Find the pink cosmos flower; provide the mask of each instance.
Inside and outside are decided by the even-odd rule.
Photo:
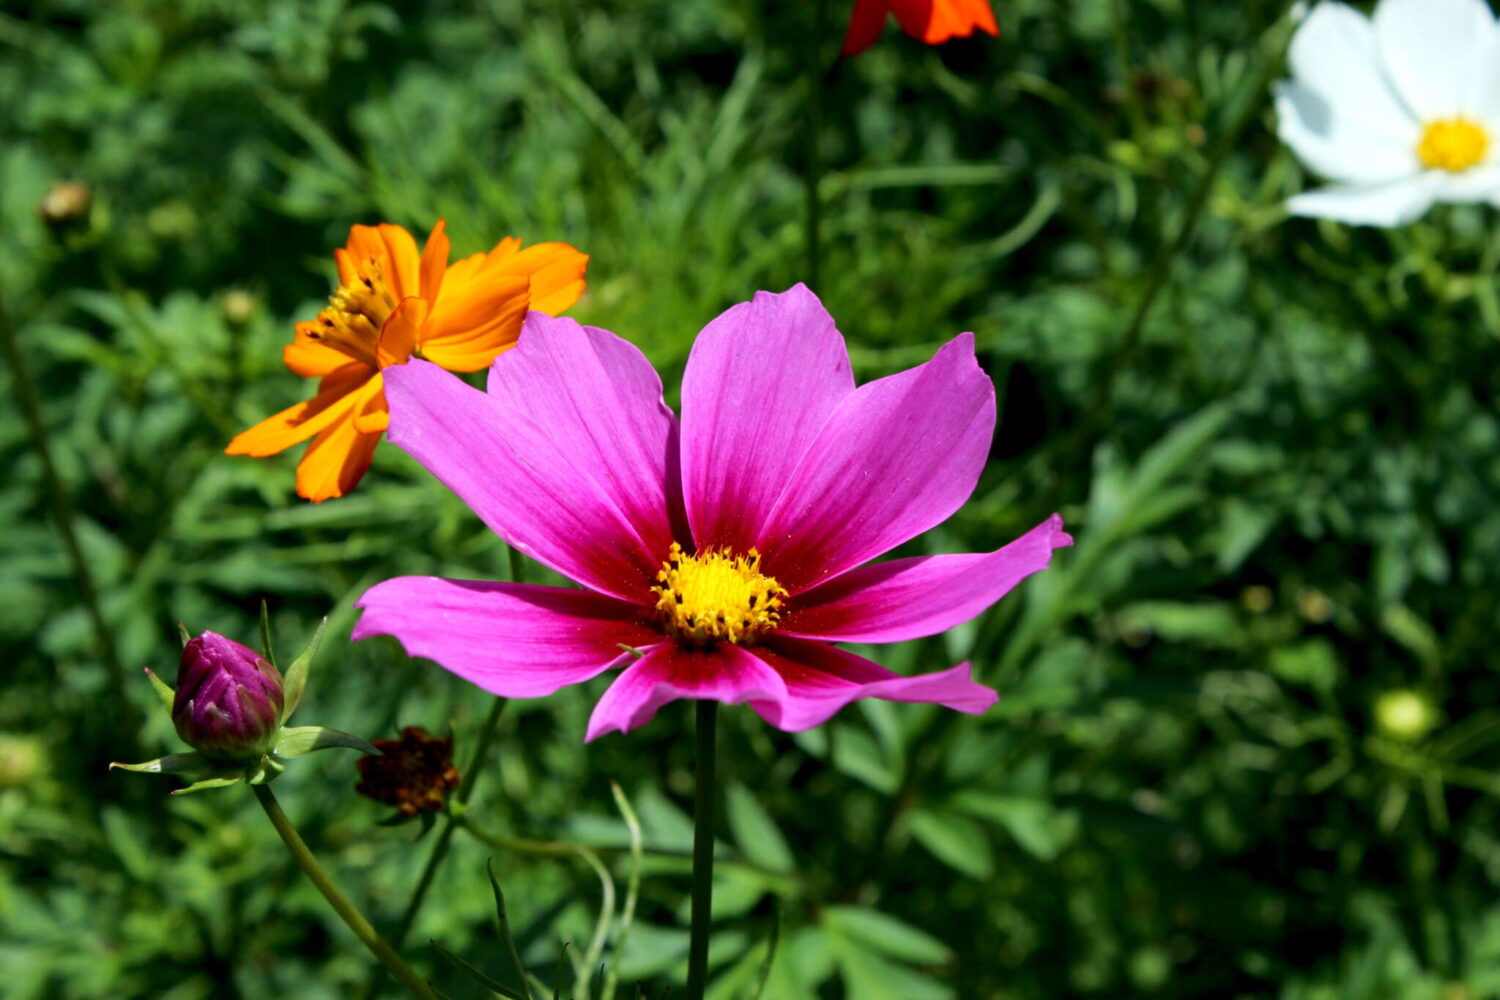
[[[983,713],[998,697],[972,680],[968,662],[941,672],[906,678],[836,646],[835,642],[886,643],[936,634],[976,616],[1027,576],[1048,566],[1052,550],[1072,543],[1057,515],[995,552],[906,558],[862,565],[948,518],[969,498],[987,457],[996,419],[994,387],[976,364],[971,333],[954,338],[924,365],[856,388],[843,338],[817,297],[801,284],[782,294],[761,293],[718,317],[700,332],[684,371],[681,421],[663,401],[660,378],[637,348],[608,331],[532,312],[516,347],[495,359],[483,393],[435,365],[418,360],[386,370],[391,439],[445,483],[509,544],[587,589],[414,577],[387,580],[363,594],[355,639],[384,634],[496,695],[534,698],[624,667],[592,712],[585,740],[643,725],[665,704],[681,697],[747,704],[773,726],[792,732],[814,727],[857,698],[934,703],[971,714]]]

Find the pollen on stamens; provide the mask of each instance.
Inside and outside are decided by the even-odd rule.
[[[718,641],[747,643],[779,625],[782,603],[788,592],[773,578],[759,573],[760,553],[753,548],[743,555],[712,549],[692,555],[686,555],[676,542],[659,570],[654,590],[659,596],[656,606],[669,633],[692,645],[709,645]]]
[[[1467,118],[1456,117],[1430,121],[1425,125],[1418,146],[1418,158],[1426,169],[1439,169],[1454,173],[1463,172],[1481,163],[1489,150],[1490,137],[1484,126]]]

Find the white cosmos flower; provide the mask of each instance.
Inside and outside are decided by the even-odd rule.
[[[1330,218],[1348,223],[1389,226],[1413,221],[1436,202],[1500,202],[1500,27],[1484,0],[1381,0],[1371,20],[1342,2],[1320,2],[1298,27],[1290,46],[1291,80],[1279,84],[1276,99],[1280,136],[1310,169],[1337,183],[1332,186],[1294,196],[1287,204],[1292,214]]]

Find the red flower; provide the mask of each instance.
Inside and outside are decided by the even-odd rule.
[[[988,0],[855,0],[855,6],[840,54],[847,57],[856,55],[874,43],[882,32],[887,14],[894,14],[902,29],[910,36],[929,44],[939,44],[956,37],[967,37],[977,29],[998,37],[998,27]]]

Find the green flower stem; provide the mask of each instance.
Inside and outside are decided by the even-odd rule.
[[[715,790],[717,701],[698,699],[696,714],[696,776],[689,960],[686,1000],[702,1000],[707,980],[709,931],[710,926],[716,809]]]
[[[410,900],[392,937],[393,945],[400,947],[413,925],[437,870],[446,856],[456,823],[450,812],[445,819],[427,863]],[[483,762],[487,759],[507,699],[496,698],[482,728],[466,770],[461,772],[462,782],[454,797],[460,807],[467,803],[477,782]]]
[[[120,661],[112,630],[104,614],[88,563],[82,551],[74,525],[75,515],[71,500],[57,471],[36,387],[19,346],[16,330],[0,298],[0,341],[15,384],[16,392],[42,466],[44,480],[52,501],[52,513],[65,547],[102,658],[108,671],[108,683],[112,702],[123,710],[130,704],[125,695],[123,666]],[[133,727],[133,718],[120,729],[127,730]]]
[[[438,833],[432,850],[400,920],[391,937],[394,947],[401,947],[414,924],[437,871],[445,859],[450,846],[456,822],[453,810],[445,813],[442,829]],[[465,769],[460,771],[461,783],[454,797],[460,813],[470,799],[494,739],[507,700],[497,697],[481,729],[474,750]],[[521,583],[524,579],[524,566],[520,552],[510,547],[508,557],[511,582]],[[379,987],[379,980],[378,976],[368,979],[358,997],[364,1000],[374,996]]]
[[[823,129],[823,91],[828,82],[821,61],[822,41],[827,35],[824,0],[814,0],[811,4],[812,26],[804,43],[805,79],[807,94],[803,173],[805,188],[805,220],[806,284],[816,292],[820,292],[821,210],[820,189],[823,171],[821,152],[821,137]]]
[[[1283,14],[1279,22],[1268,34],[1264,47],[1268,49],[1259,74],[1212,149],[1204,171],[1191,194],[1181,221],[1170,239],[1155,256],[1142,291],[1108,367],[1098,381],[1090,403],[1079,425],[1081,435],[1090,433],[1097,422],[1105,418],[1116,376],[1133,360],[1154,303],[1167,284],[1174,263],[1191,241],[1213,188],[1244,130],[1261,114],[1264,106],[1263,96],[1283,70],[1288,33],[1296,24],[1291,16]]]
[[[438,1000],[432,990],[376,931],[370,923],[338,888],[299,835],[281,808],[274,794],[266,784],[251,786],[258,800],[274,827],[300,867],[346,924],[387,970],[419,1000]]]

